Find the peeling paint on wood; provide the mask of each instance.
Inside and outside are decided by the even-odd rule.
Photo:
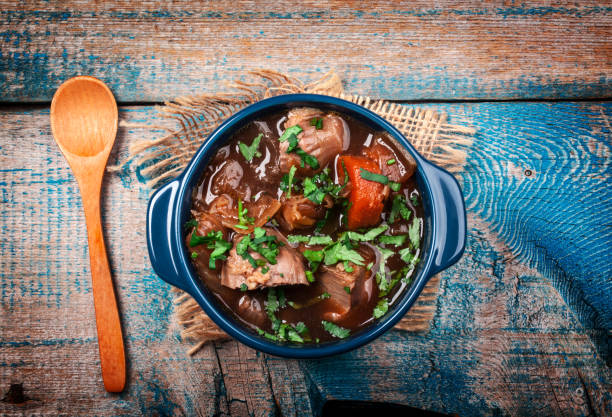
[[[194,93],[217,92],[225,80],[237,78],[250,69],[266,68],[287,72],[300,78],[317,78],[330,69],[336,69],[346,82],[347,91],[395,100],[448,99],[587,98],[611,97],[612,7],[594,1],[565,6],[543,6],[538,2],[507,3],[410,1],[400,3],[382,0],[364,3],[306,1],[286,3],[278,9],[266,8],[256,2],[220,1],[208,4],[180,3],[162,3],[119,1],[95,3],[74,0],[62,2],[20,2],[0,0],[0,101],[49,101],[56,88],[69,77],[80,74],[97,76],[108,84],[120,102],[151,102]]]

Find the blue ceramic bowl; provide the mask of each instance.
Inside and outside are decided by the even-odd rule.
[[[296,94],[275,97],[253,104],[232,116],[216,129],[202,145],[185,170],[180,176],[156,191],[150,200],[147,215],[147,241],[149,254],[154,270],[164,281],[189,293],[217,325],[234,338],[251,347],[274,355],[295,358],[317,358],[345,352],[363,345],[373,340],[395,325],[412,306],[430,277],[458,261],[464,251],[466,231],[465,207],[460,187],[452,175],[424,159],[397,129],[376,114],[360,106],[344,100],[322,95]],[[238,129],[259,116],[288,109],[297,106],[307,106],[336,111],[366,123],[376,130],[388,132],[412,155],[418,166],[416,176],[422,195],[425,213],[425,235],[421,261],[412,284],[383,318],[366,328],[355,333],[346,339],[314,345],[299,345],[270,341],[260,336],[237,321],[220,306],[213,296],[201,282],[190,263],[188,250],[185,246],[183,225],[189,219],[192,191],[212,156]]]

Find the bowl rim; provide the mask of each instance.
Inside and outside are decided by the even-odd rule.
[[[387,314],[377,321],[345,339],[317,344],[298,345],[269,341],[227,315],[203,290],[204,284],[199,284],[189,261],[182,234],[181,219],[184,209],[184,204],[191,201],[191,196],[186,194],[192,182],[197,181],[200,165],[208,163],[212,153],[222,146],[223,141],[232,138],[226,133],[234,128],[238,129],[258,114],[275,111],[275,107],[323,106],[339,108],[353,118],[356,115],[386,132],[411,154],[417,164],[417,171],[420,178],[419,185],[423,200],[427,199],[428,205],[432,211],[434,204],[430,182],[425,167],[432,164],[419,154],[400,131],[383,118],[372,111],[354,103],[336,97],[314,94],[287,94],[266,99],[250,105],[229,117],[210,134],[200,147],[183,172],[176,179],[179,183],[175,199],[176,204],[171,212],[173,240],[179,247],[174,247],[175,254],[179,259],[180,271],[188,293],[193,296],[209,317],[222,329],[235,339],[255,349],[277,356],[292,358],[317,358],[335,355],[355,349],[366,344],[380,336],[395,325],[410,309],[430,278],[433,261],[432,251],[439,229],[435,216],[429,214],[428,247],[423,247],[419,270],[412,284]]]

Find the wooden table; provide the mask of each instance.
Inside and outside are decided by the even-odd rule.
[[[91,4],[81,0],[17,3],[3,0],[0,4],[0,391],[0,415],[318,415],[327,399],[388,401],[434,411],[464,415],[612,415],[612,229],[611,225],[612,13],[611,4],[584,2],[561,5],[468,1],[457,7],[445,2],[301,2],[276,6],[237,1],[198,4],[115,1]],[[105,393],[100,378],[84,220],[75,182],[50,133],[49,102],[59,84],[75,74],[95,75],[109,84],[120,103],[121,121],[156,122],[154,104],[180,95],[223,90],[223,82],[260,67],[280,70],[310,80],[333,68],[345,79],[347,91],[445,111],[453,122],[478,129],[461,179],[468,208],[469,240],[463,260],[442,274],[436,313],[426,333],[389,332],[364,348],[325,360],[287,360],[260,354],[236,342],[208,345],[192,358],[172,318],[171,289],[152,272],[144,244],[145,209],[150,192],[128,169],[105,176],[103,210],[111,264],[120,299],[129,363],[128,387],[120,396]],[[153,135],[121,127],[110,163],[124,160],[130,143]]]

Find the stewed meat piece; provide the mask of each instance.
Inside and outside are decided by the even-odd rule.
[[[405,157],[400,159],[392,149],[387,145],[378,141],[368,147],[362,149],[362,154],[365,156],[377,162],[383,175],[387,176],[389,180],[400,183],[403,183],[412,176],[416,168],[416,163],[410,155],[405,151],[404,156]],[[403,160],[407,161],[407,164],[403,162]]]
[[[297,176],[311,175],[322,170],[330,161],[343,150],[345,143],[345,134],[347,134],[344,121],[337,115],[323,113],[319,110],[308,108],[298,108],[290,111],[287,120],[284,125],[285,129],[297,125],[301,127],[303,131],[297,135],[299,148],[308,154],[314,156],[319,164],[319,168],[315,170],[307,164],[303,164],[300,156],[295,152],[287,153],[289,141],[280,142],[280,166],[281,172],[288,173],[292,165],[297,167]],[[311,120],[322,119],[319,130],[316,125],[311,125]]]
[[[366,269],[362,266],[351,264],[352,271],[348,272],[343,263],[339,263],[333,266],[322,266],[322,272],[317,279],[317,281],[324,291],[330,294],[330,300],[334,302],[337,308],[332,310],[325,316],[327,320],[335,322],[344,318],[351,309],[361,303],[367,303],[372,293],[372,279],[366,279]]]
[[[278,200],[267,194],[263,194],[255,202],[241,202],[244,212],[242,217],[246,220],[244,225],[240,225],[240,219],[238,213],[239,202],[227,194],[223,194],[214,199],[210,205],[209,213],[219,218],[222,225],[233,230],[238,233],[243,234],[251,233],[255,227],[260,227],[272,219],[280,208],[281,204]]]
[[[280,212],[279,221],[285,229],[291,231],[295,229],[307,228],[314,225],[318,219],[322,219],[325,215],[326,209],[333,207],[333,202],[329,194],[323,199],[323,203],[319,205],[312,201],[302,195],[297,195],[284,200]]]
[[[262,287],[272,287],[282,285],[291,285],[308,284],[305,272],[303,259],[301,254],[287,244],[286,240],[281,234],[270,228],[265,228],[267,235],[274,235],[280,241],[286,244],[280,248],[275,264],[267,264],[263,267],[254,268],[248,260],[239,255],[236,250],[236,245],[245,237],[240,235],[236,235],[233,241],[234,245],[230,252],[227,260],[224,264],[221,276],[221,284],[227,287],[236,289],[241,287],[243,283],[250,290]],[[261,255],[253,251],[249,251],[250,255],[256,260],[264,258]],[[262,268],[269,268],[266,272],[262,272]]]

